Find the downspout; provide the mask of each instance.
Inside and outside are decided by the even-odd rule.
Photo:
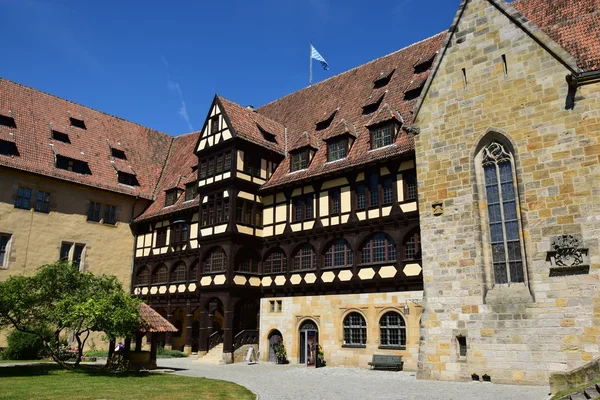
[[[135,257],[136,253],[137,237],[138,237],[137,232],[134,235],[133,247],[132,256],[130,276],[131,277],[130,284],[130,293],[133,294],[134,280],[134,275]],[[134,214],[136,205],[139,200],[139,195],[136,195],[135,200],[132,206],[130,222],[129,225],[130,225],[130,229],[132,229],[132,225],[134,218],[135,220]]]

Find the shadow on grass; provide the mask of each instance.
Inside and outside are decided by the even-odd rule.
[[[150,373],[146,371],[139,372],[125,371],[121,372],[105,370],[103,366],[98,365],[88,366],[84,365],[72,370],[66,370],[55,364],[38,364],[34,365],[24,365],[5,367],[0,368],[0,378],[7,377],[43,376],[58,373],[65,373],[82,374],[87,376],[91,376],[121,378],[142,378],[150,376]]]

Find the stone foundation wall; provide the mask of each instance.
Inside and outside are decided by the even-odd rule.
[[[299,330],[303,322],[310,320],[317,325],[319,332],[319,343],[322,347],[327,365],[332,366],[367,367],[374,354],[403,355],[405,370],[416,370],[419,341],[419,324],[421,313],[420,303],[423,292],[404,292],[311,296],[261,299],[260,320],[260,353],[261,361],[268,361],[269,345],[268,339],[271,332],[278,329],[281,333],[290,363],[299,363],[300,334]],[[406,350],[385,350],[379,348],[379,320],[384,313],[392,310],[401,314],[405,320],[407,337]],[[351,311],[356,311],[364,316],[367,326],[367,339],[365,348],[343,348],[343,319]],[[279,300],[283,303],[281,312],[271,312],[269,302]],[[408,301],[409,315],[404,315],[404,308]]]

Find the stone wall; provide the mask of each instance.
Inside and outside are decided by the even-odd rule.
[[[126,291],[130,290],[132,259],[134,240],[129,224],[135,199],[130,197],[73,184],[58,180],[0,167],[0,234],[10,234],[11,238],[8,248],[7,265],[0,267],[0,280],[6,280],[9,276],[22,274],[29,275],[34,273],[39,266],[55,262],[60,258],[61,241],[85,244],[84,259],[80,268],[96,274],[108,274],[117,276]],[[34,197],[39,189],[51,193],[50,213],[33,212],[36,199],[32,197],[30,210],[18,209],[14,206],[19,186],[31,189]],[[108,225],[95,222],[87,222],[87,212],[90,201],[117,206],[117,225]],[[138,201],[135,205],[137,213],[142,212],[145,201]],[[96,337],[96,345],[101,348],[106,346]],[[0,346],[6,345],[2,335],[0,335]]]
[[[419,341],[419,324],[421,313],[420,304],[423,292],[401,292],[312,296],[277,298],[261,298],[260,321],[260,353],[261,361],[268,361],[269,345],[268,339],[271,332],[278,329],[281,333],[290,363],[299,363],[300,331],[303,321],[311,320],[317,325],[319,333],[319,343],[323,349],[326,361],[329,366],[367,367],[374,354],[399,355],[403,356],[405,370],[416,370]],[[407,332],[406,350],[385,350],[379,348],[379,320],[386,311],[395,311],[401,314],[406,322]],[[343,321],[345,316],[355,310],[364,316],[367,326],[367,339],[365,348],[351,348],[343,347]],[[283,303],[281,312],[271,312],[269,302],[279,300]],[[407,302],[410,310],[408,315],[403,314]]]
[[[599,280],[600,196],[600,84],[578,88],[574,109],[565,109],[568,89],[565,77],[570,71],[540,44],[554,45],[543,34],[533,31],[541,39],[538,43],[509,19],[500,9],[513,10],[505,2],[497,7],[487,0],[468,1],[454,36],[426,95],[416,121],[422,132],[415,138],[423,254],[424,292],[424,314],[418,377],[427,379],[470,380],[471,374],[490,375],[492,382],[546,384],[551,373],[575,368],[599,356],[600,314]],[[524,284],[495,285],[491,262],[485,193],[477,174],[476,155],[482,144],[498,138],[513,150],[520,207],[521,236],[526,263]],[[551,245],[559,235],[575,235],[587,251],[586,260],[590,270],[577,275],[551,276]],[[467,356],[460,357],[457,336],[466,336]]]

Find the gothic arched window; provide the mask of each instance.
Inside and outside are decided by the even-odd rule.
[[[484,176],[490,238],[493,270],[495,283],[502,284],[518,282],[525,282],[524,274],[523,251],[521,241],[518,211],[518,194],[514,174],[514,158],[507,148],[497,141],[493,141],[482,149],[482,165]]]

